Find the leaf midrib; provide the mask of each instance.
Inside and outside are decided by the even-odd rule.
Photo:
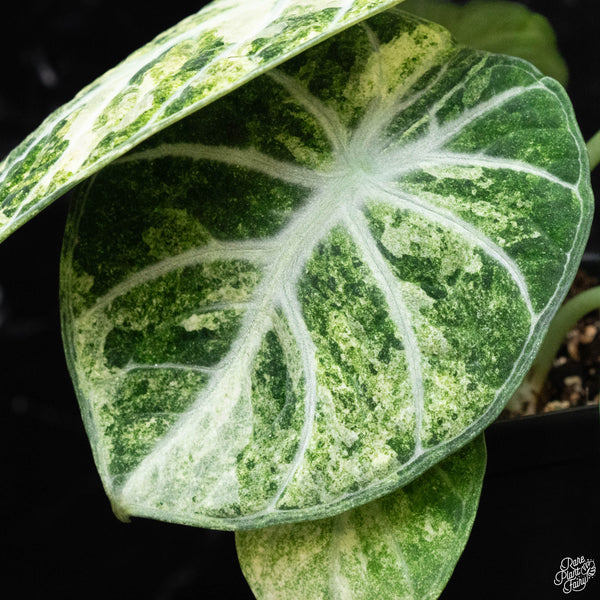
[[[367,195],[348,186],[348,178],[343,178],[314,195],[291,219],[271,244],[266,245],[267,253],[260,257],[263,269],[262,280],[253,294],[236,339],[228,353],[217,365],[206,386],[194,403],[135,469],[116,492],[126,498],[128,488],[135,483],[136,475],[152,469],[153,464],[158,464],[166,449],[185,438],[189,429],[193,428],[194,415],[200,407],[212,403],[210,398],[219,398],[230,381],[235,379],[249,382],[253,364],[265,335],[273,326],[272,321],[275,309],[282,309],[294,331],[303,361],[304,378],[307,389],[305,396],[305,421],[299,442],[299,449],[282,484],[269,504],[259,515],[272,509],[290,481],[301,462],[308,445],[316,408],[316,383],[317,379],[314,344],[301,316],[301,308],[297,298],[297,286],[306,264],[316,247],[335,226],[343,224],[350,204],[360,209]],[[219,401],[219,422],[224,423],[237,404],[233,400],[226,406]],[[196,264],[205,262],[200,248],[186,253],[186,265],[192,256]],[[144,275],[160,276],[165,273],[164,260],[161,268],[149,267]],[[111,293],[94,306],[107,306],[119,294]],[[234,243],[239,252],[236,258],[243,260],[243,242]],[[260,240],[252,242],[260,254]],[[122,289],[129,288],[129,282],[123,282]],[[270,248],[277,248],[279,252],[272,252]],[[242,389],[237,401],[241,400]],[[361,242],[354,239],[359,247]]]
[[[258,286],[249,304],[238,338],[226,356],[216,367],[205,389],[193,404],[130,475],[117,492],[126,502],[127,490],[138,475],[158,463],[165,449],[185,435],[199,407],[208,403],[232,378],[247,383],[263,337],[272,326],[273,311],[280,307],[290,322],[290,298],[296,297],[295,290],[304,266],[316,247],[334,226],[341,225],[348,229],[348,213],[350,209],[361,212],[366,198],[382,189],[371,185],[372,176],[364,176],[359,188],[342,193],[340,187],[348,184],[348,178],[336,181],[314,197],[297,213],[271,243],[258,240],[235,242],[212,242],[203,248],[198,248],[140,271],[138,279],[132,286],[131,280],[122,283],[97,302],[93,312],[99,308],[108,306],[116,297],[140,283],[160,276],[174,269],[205,262],[225,258],[251,261],[262,265],[264,279]],[[421,359],[416,338],[405,307],[402,308],[403,319],[393,318],[405,345],[411,378],[417,423],[415,430],[415,453],[407,463],[412,463],[423,451],[420,439],[423,404]],[[294,475],[308,446],[315,413],[316,393],[315,385],[311,383],[305,403],[305,422],[299,443],[299,450],[276,493],[266,507],[250,516],[227,520],[244,522],[275,510],[275,505]],[[301,338],[295,337],[300,348],[310,348],[310,356],[304,351],[303,366],[305,383],[316,381],[313,343],[308,336],[308,330],[304,329]],[[376,249],[376,242],[370,251],[356,234],[349,231],[354,242],[363,256]],[[220,422],[224,424],[238,402],[233,399],[226,411],[221,403]],[[382,273],[381,264],[385,259],[369,264],[372,273],[377,268]],[[388,307],[392,297],[390,285],[386,284]],[[245,253],[253,248],[254,258]],[[400,305],[404,305],[400,297],[395,301]],[[389,283],[389,276],[383,275],[383,279]],[[301,322],[301,318],[295,317],[296,323]]]

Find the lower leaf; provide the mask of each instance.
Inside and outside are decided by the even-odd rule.
[[[434,467],[407,486],[380,499],[328,519],[275,526],[257,530],[236,532],[237,552],[243,572],[258,600],[315,600],[319,599],[368,600],[405,599],[416,600],[437,598],[445,586],[465,546],[476,514],[486,462],[485,440],[481,437]]]

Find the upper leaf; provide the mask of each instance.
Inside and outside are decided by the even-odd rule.
[[[499,412],[530,365],[544,330],[573,277],[588,234],[592,203],[586,154],[567,96],[559,85],[522,60],[455,47],[447,30],[393,9],[324,42],[156,136],[100,173],[82,195],[69,223],[62,268],[64,337],[86,424],[103,481],[119,512],[224,528],[244,528],[334,514],[396,489],[477,435]]]
[[[0,164],[0,241],[69,189],[156,132],[213,101],[292,56],[368,16],[397,4],[403,0],[296,0],[216,0],[199,12],[163,33],[84,89],[70,102],[53,113]]]

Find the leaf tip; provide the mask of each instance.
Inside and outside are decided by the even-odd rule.
[[[131,521],[130,517],[130,513],[122,506],[118,504],[114,499],[110,499],[111,504],[111,508],[114,514],[118,520],[124,523],[130,523]]]

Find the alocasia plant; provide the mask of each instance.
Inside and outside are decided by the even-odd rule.
[[[285,588],[314,583],[313,597],[321,597],[323,584],[340,597],[383,597],[382,574],[401,566],[393,597],[435,597],[443,587],[465,542],[475,512],[485,463],[481,432],[496,417],[523,378],[577,268],[589,230],[592,207],[587,152],[562,86],[523,60],[458,46],[444,28],[391,7],[396,2],[263,2],[261,7],[217,1],[129,58],[50,118],[2,163],[2,217],[5,236],[71,186],[91,176],[80,188],[67,227],[61,270],[63,333],[67,356],[100,475],[118,517],[135,515],[222,529],[272,528],[237,536],[242,564],[260,597],[283,597],[277,573],[265,567],[274,538],[282,550]],[[296,554],[325,553],[334,561],[321,573],[290,573]],[[407,545],[381,541],[382,519]],[[384,565],[360,574],[361,554]],[[424,579],[418,568],[437,564]],[[276,524],[326,518],[310,524]]]

